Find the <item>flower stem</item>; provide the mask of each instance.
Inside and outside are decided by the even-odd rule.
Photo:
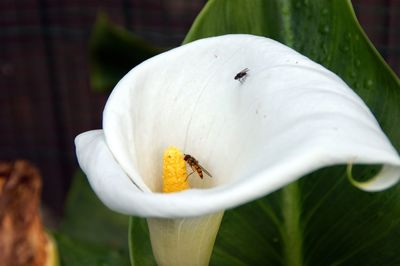
[[[223,216],[223,211],[218,213],[197,217],[172,219],[148,218],[147,220],[153,252],[158,265],[163,266],[188,266],[186,265],[201,266],[208,265],[217,233]]]
[[[302,246],[303,237],[300,219],[301,217],[301,207],[299,186],[298,183],[293,183],[283,188],[282,192],[283,212],[285,233],[284,242],[285,246],[284,251],[284,257],[286,261],[285,265],[292,266],[299,266],[303,265]]]

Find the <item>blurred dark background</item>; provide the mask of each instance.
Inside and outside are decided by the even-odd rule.
[[[88,45],[91,29],[99,10],[105,11],[112,21],[130,30],[147,40],[161,47],[174,47],[180,44],[196,16],[206,1],[202,0],[118,0],[114,1],[82,0],[57,1],[53,0],[22,0],[18,1],[0,0],[0,123],[0,160],[23,158],[29,159],[41,169],[44,181],[43,199],[52,214],[59,217],[62,213],[64,200],[73,174],[77,169],[73,140],[76,135],[87,130],[101,128],[101,113],[108,94],[91,91],[89,82]],[[352,0],[358,18],[366,33],[382,55],[399,76],[400,70],[400,0]]]

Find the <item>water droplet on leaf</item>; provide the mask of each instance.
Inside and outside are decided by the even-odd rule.
[[[350,49],[348,45],[341,45],[340,47],[341,51],[344,51],[342,52],[347,53],[349,50]]]
[[[329,33],[330,32],[330,28],[329,25],[321,25],[319,28],[320,33],[325,34]]]
[[[370,79],[369,79],[365,81],[365,87],[369,89],[372,88],[373,84],[373,81]]]

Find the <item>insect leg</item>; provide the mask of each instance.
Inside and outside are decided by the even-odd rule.
[[[192,170],[192,172],[188,175],[187,176],[185,181],[187,181],[190,175],[191,175],[195,172]]]

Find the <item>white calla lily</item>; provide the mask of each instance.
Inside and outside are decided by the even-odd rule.
[[[337,164],[383,164],[382,171],[372,180],[359,186],[366,190],[381,190],[395,184],[400,176],[400,157],[384,134],[370,111],[359,97],[337,76],[323,67],[278,42],[266,38],[247,35],[225,35],[201,40],[179,47],[148,60],[131,70],[117,85],[108,100],[103,116],[103,130],[90,131],[77,136],[76,143],[78,160],[96,193],[105,204],[116,211],[131,215],[164,218],[193,217],[214,213],[246,203],[276,190],[317,169]],[[213,174],[212,178],[190,178],[192,189],[177,193],[160,194],[162,183],[162,153],[171,144],[196,157],[203,167]],[[235,75],[245,68],[249,70],[244,80],[234,80]]]

